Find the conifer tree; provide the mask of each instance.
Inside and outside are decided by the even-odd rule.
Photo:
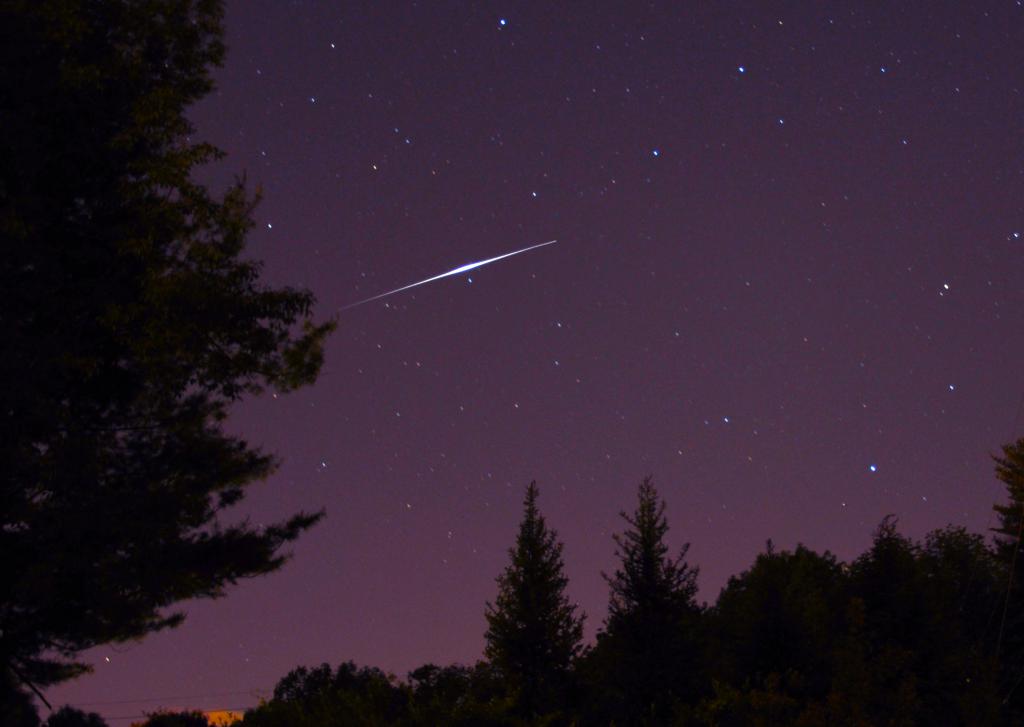
[[[700,652],[697,632],[700,610],[695,601],[698,571],[685,561],[689,545],[684,545],[676,558],[671,557],[664,540],[669,528],[665,514],[665,504],[648,476],[639,484],[637,508],[633,514],[620,513],[629,527],[621,534],[614,535],[620,566],[612,576],[604,575],[610,587],[609,615],[603,633],[599,635],[599,650],[604,652],[601,662],[607,689],[619,690],[621,721],[656,724],[667,720],[674,703],[695,699],[699,690]]]
[[[514,691],[519,709],[526,717],[535,716],[551,710],[567,687],[570,670],[581,649],[583,619],[565,593],[568,581],[563,572],[562,544],[556,540],[556,532],[548,528],[537,506],[538,489],[535,482],[530,482],[524,502],[524,514],[514,548],[510,549],[511,563],[498,578],[499,591],[494,604],[487,603],[486,656]]]
[[[1019,675],[1024,672],[1024,555],[1021,538],[1024,527],[1024,438],[1003,446],[1003,457],[995,457],[997,477],[1007,486],[1008,503],[993,505],[1000,522],[993,528],[995,553],[1005,572],[1003,603],[999,607],[996,651],[1004,676],[1007,708],[1014,717],[1024,719],[1024,689],[1019,688]]]
[[[1024,438],[1012,444],[1003,446],[1003,457],[995,457],[997,477],[1006,485],[1009,502],[1005,504],[997,504],[993,506],[999,519],[999,524],[994,529],[997,552],[1001,558],[1008,563],[1013,560],[1014,552],[1018,549],[1024,511]]]
[[[277,459],[223,427],[235,402],[270,388],[285,392],[315,381],[332,323],[314,323],[312,292],[268,285],[245,245],[256,199],[240,179],[221,194],[197,182],[200,167],[224,155],[196,137],[187,110],[213,89],[213,71],[224,57],[222,3],[217,0],[15,0],[0,3],[0,249],[0,325],[5,337],[0,390],[0,710],[24,703],[23,692],[45,688],[87,670],[75,655],[96,645],[131,640],[180,623],[185,615],[173,606],[189,599],[218,597],[239,580],[275,571],[287,558],[286,546],[320,518],[304,512],[258,527],[232,511],[251,484],[269,476]]]

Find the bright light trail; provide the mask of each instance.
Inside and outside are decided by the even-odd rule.
[[[458,275],[505,258],[553,244],[558,240],[549,241],[480,261],[464,265],[436,276],[370,297],[342,307],[338,310],[346,310],[370,302],[453,275]]]

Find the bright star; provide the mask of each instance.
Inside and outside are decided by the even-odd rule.
[[[877,466],[873,464],[871,464],[868,469],[872,472],[872,473],[877,472]]]

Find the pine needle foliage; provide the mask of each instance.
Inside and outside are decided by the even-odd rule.
[[[509,550],[511,562],[498,578],[498,594],[494,603],[488,603],[486,609],[487,624],[485,655],[515,693],[520,710],[527,716],[543,714],[567,687],[570,670],[580,652],[584,618],[577,614],[577,606],[570,601],[565,591],[568,583],[562,558],[563,544],[557,541],[557,533],[548,527],[537,506],[538,490],[536,483],[531,481],[526,493],[523,516],[514,547]]]
[[[688,543],[673,557],[665,540],[669,527],[665,513],[666,504],[660,497],[651,478],[647,477],[639,484],[637,508],[632,514],[620,513],[628,527],[614,538],[619,566],[613,575],[603,574],[610,587],[609,611],[604,630],[599,636],[594,662],[604,684],[603,692],[621,724],[663,724],[680,704],[694,699],[700,691],[701,652],[698,621],[701,611],[696,602],[698,569],[687,564]]]
[[[6,343],[0,361],[0,650],[0,702],[17,702],[8,685],[46,687],[87,670],[75,655],[97,645],[134,639],[181,622],[184,614],[173,605],[187,599],[222,596],[232,583],[278,569],[288,557],[283,548],[319,519],[319,513],[301,513],[258,527],[233,514],[247,487],[274,472],[276,458],[222,428],[233,404],[268,388],[286,392],[315,381],[332,322],[314,323],[311,291],[265,285],[260,264],[245,253],[256,200],[241,178],[218,193],[197,182],[197,170],[224,154],[196,137],[186,111],[213,89],[212,71],[225,56],[220,0],[12,0],[0,4],[0,285],[0,324]]]

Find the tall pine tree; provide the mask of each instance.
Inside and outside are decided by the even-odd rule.
[[[240,180],[219,194],[195,181],[200,167],[224,155],[196,137],[186,111],[213,89],[212,73],[224,56],[221,1],[215,0],[12,0],[0,3],[0,279],[3,350],[0,360],[0,684],[0,710],[25,702],[20,690],[44,688],[86,670],[75,655],[100,644],[130,640],[179,623],[185,615],[173,606],[189,599],[220,596],[236,581],[277,570],[287,558],[286,546],[320,517],[303,513],[257,528],[232,510],[251,484],[270,475],[277,460],[222,426],[236,401],[271,387],[284,392],[313,382],[321,365],[323,343],[333,323],[314,323],[312,292],[268,285],[245,246],[255,200]]]
[[[538,489],[535,482],[530,482],[524,502],[524,512],[515,546],[510,549],[511,563],[498,578],[499,593],[494,604],[487,603],[486,656],[514,691],[518,708],[527,717],[537,716],[554,709],[567,688],[570,670],[581,649],[583,619],[565,593],[568,581],[563,572],[562,544],[556,540],[556,532],[548,528],[537,506]]]
[[[1021,538],[1024,527],[1024,439],[1019,439],[1015,443],[1003,446],[1003,457],[995,457],[997,477],[1007,486],[1008,503],[993,505],[1000,523],[993,529],[996,556],[1005,570],[1005,589],[1000,609],[996,648],[1004,679],[1003,689],[1006,695],[1006,707],[1015,719],[1024,719],[1024,688],[1020,688],[1020,674],[1024,673],[1024,555]]]
[[[993,506],[999,518],[999,525],[991,530],[996,533],[996,548],[1000,557],[1008,563],[1013,561],[1015,552],[1019,549],[1019,543],[1022,527],[1022,515],[1024,515],[1024,438],[1012,444],[1003,446],[1003,457],[995,457],[997,477],[1006,485],[1009,501],[1005,504],[997,504]]]
[[[698,634],[700,609],[695,601],[698,571],[685,561],[689,545],[684,545],[679,555],[673,558],[664,540],[669,528],[665,514],[665,504],[648,476],[639,484],[637,508],[633,514],[621,513],[629,528],[614,536],[620,565],[612,576],[604,575],[610,587],[609,615],[603,632],[599,636],[596,658],[604,693],[617,696],[618,723],[657,724],[667,723],[674,704],[695,700],[700,690],[700,651]]]

